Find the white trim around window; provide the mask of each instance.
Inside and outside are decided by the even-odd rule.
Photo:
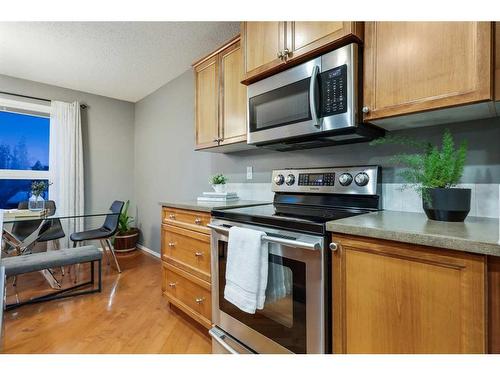
[[[50,179],[50,171],[23,170],[12,170],[0,169],[0,179],[29,179],[33,180],[44,179]]]
[[[25,114],[29,114],[31,113],[38,116],[49,117],[51,110],[51,103],[49,102],[42,104],[38,103],[34,103],[26,101],[16,100],[10,99],[0,96],[0,111],[11,112]]]

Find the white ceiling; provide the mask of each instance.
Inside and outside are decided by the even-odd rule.
[[[0,74],[31,80],[134,102],[141,99],[190,68],[192,62],[213,50],[239,32],[239,22],[0,22]]]

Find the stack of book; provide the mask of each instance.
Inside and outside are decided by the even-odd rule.
[[[37,211],[33,211],[26,209],[11,209],[9,210],[4,210],[4,218],[12,219],[13,218],[28,218],[32,217],[35,218],[40,218],[45,216],[48,212],[46,209]]]
[[[221,202],[234,201],[239,199],[239,198],[235,192],[227,192],[223,193],[211,192],[203,192],[202,196],[200,196],[196,199],[200,202]]]

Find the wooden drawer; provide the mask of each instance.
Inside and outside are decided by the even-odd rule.
[[[163,207],[162,214],[162,222],[165,224],[173,225],[200,232],[210,234],[210,229],[205,226],[210,222],[210,213],[166,207]]]
[[[195,277],[184,271],[165,262],[162,262],[164,274],[165,294],[169,301],[206,327],[211,328],[211,288],[210,284]]]
[[[191,231],[178,227],[162,224],[162,259],[167,262],[192,274],[210,283],[211,266],[210,236],[202,233]]]

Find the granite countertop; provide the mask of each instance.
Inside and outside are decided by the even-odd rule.
[[[188,201],[162,201],[158,203],[162,206],[183,209],[193,210],[197,211],[210,212],[214,209],[224,209],[235,208],[268,204],[273,202],[260,201],[246,200],[239,200],[227,202],[199,202],[196,200],[190,200]]]
[[[494,218],[468,217],[465,222],[461,223],[444,222],[429,220],[424,213],[416,213],[393,211],[380,211],[327,222],[327,230],[336,233],[348,234],[409,243],[490,255],[500,256],[499,219]]]

